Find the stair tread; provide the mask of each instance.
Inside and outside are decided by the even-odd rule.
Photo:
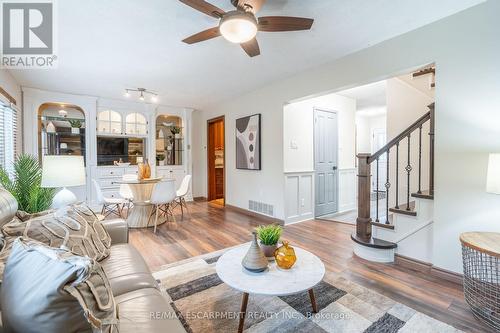
[[[417,212],[415,210],[415,203],[413,200],[409,205],[409,210],[407,209],[407,205],[406,203],[402,204],[399,205],[399,208],[393,207],[388,210],[392,212],[411,216],[416,216],[417,214]]]
[[[429,192],[431,191],[427,190],[423,190],[425,191],[421,191],[421,193],[416,192],[411,194],[412,197],[419,198],[427,199],[432,200],[434,199],[434,195]]]
[[[370,223],[374,226],[376,226],[384,228],[393,230],[395,228],[393,224],[391,223],[387,224],[382,222],[377,222],[373,221]]]
[[[397,248],[397,244],[387,241],[375,238],[371,238],[367,240],[364,239],[359,237],[355,234],[352,234],[351,237],[352,240],[361,245],[373,248],[380,249],[392,249]]]

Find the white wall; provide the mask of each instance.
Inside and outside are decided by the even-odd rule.
[[[434,102],[432,95],[425,94],[414,86],[398,78],[387,79],[386,89],[387,109],[387,139],[391,140],[422,116],[429,111],[428,105]],[[407,183],[407,173],[404,168],[408,165],[407,138],[400,143],[399,152],[399,204],[403,203],[407,203],[408,184]],[[418,191],[419,147],[419,131],[417,130],[411,134],[410,145],[410,164],[412,168],[410,175],[410,194]],[[422,128],[421,190],[429,190],[429,121]],[[393,185],[390,189],[389,197],[390,199],[389,204],[391,207],[395,205],[395,183],[394,183],[396,172],[395,167],[390,167],[390,175]],[[396,159],[396,153],[394,148],[390,155],[390,165],[394,166]],[[411,197],[409,201],[414,201]]]
[[[372,134],[375,129],[381,129],[386,130],[387,122],[387,117],[385,113],[384,114],[380,115],[378,111],[376,116],[356,114],[356,137],[357,153],[373,153],[372,148]],[[376,109],[383,109],[384,113],[387,108],[384,107]],[[361,109],[357,111],[364,111]]]
[[[387,80],[386,90],[387,112],[387,136],[389,140],[395,137],[419,118],[430,110],[426,107],[434,101],[434,99],[423,93],[399,78],[394,78]]]
[[[207,128],[206,121],[225,114],[225,120],[226,186],[226,204],[248,209],[248,201],[251,200],[274,205],[274,215],[282,219],[284,215],[284,188],[283,165],[283,142],[282,119],[283,106],[286,100],[271,97],[266,90],[254,92],[249,94],[202,111],[194,113],[194,120],[200,127],[193,133],[194,137],[193,142],[197,146],[193,147],[194,161],[194,172],[193,182],[197,183],[194,187],[197,191],[194,196],[207,196],[207,160],[206,156],[207,134]],[[261,159],[262,170],[237,170],[235,166],[235,123],[237,118],[248,116],[257,113],[261,113],[261,148],[262,152]],[[281,110],[275,113],[274,110]]]
[[[192,142],[192,146],[191,146],[193,158],[193,180],[192,185],[193,197],[207,197],[206,190],[206,164],[203,163],[203,158],[206,159],[206,144],[206,140],[204,141],[202,140],[202,136],[197,132],[201,132],[206,125],[203,121],[203,116],[199,110],[195,110],[192,114],[192,128],[198,133],[193,133]],[[205,156],[203,156],[203,152],[205,152]]]
[[[355,207],[355,190],[356,180],[354,176],[355,158],[355,121],[356,103],[354,99],[334,94],[328,94],[323,96],[307,99],[299,102],[295,102],[285,105],[283,112],[283,141],[285,184],[285,223],[292,223],[313,218],[315,205],[314,176],[313,172],[315,168],[314,163],[314,109],[319,109],[336,112],[337,116],[338,132],[338,207],[339,211],[349,210]]]
[[[16,101],[19,108],[21,104],[22,103],[21,92],[21,88],[20,86],[11,74],[5,69],[0,69],[0,87],[1,87],[11,95]]]
[[[479,230],[500,231],[500,198],[484,192],[487,155],[489,151],[500,151],[500,112],[500,79],[500,70],[498,34],[500,23],[496,15],[500,10],[500,1],[489,1],[447,18],[343,58],[296,75],[244,95],[208,108],[202,114],[202,120],[226,113],[227,118],[229,202],[245,208],[247,198],[261,197],[278,205],[277,216],[283,216],[284,189],[282,140],[283,136],[283,105],[288,101],[313,95],[319,92],[334,92],[406,73],[423,65],[435,62],[437,67],[436,87],[436,171],[435,216],[434,233],[435,245],[433,263],[445,269],[461,272],[461,257],[459,235],[462,231]],[[252,114],[258,112],[263,113],[263,172],[244,172],[234,170],[234,121],[237,116]],[[196,133],[206,137],[206,128]]]
[[[284,172],[302,172],[314,170],[314,121],[313,117],[315,108],[334,111],[337,112],[338,130],[338,147],[339,151],[338,160],[338,169],[354,168],[355,164],[355,122],[356,102],[354,99],[334,94],[327,95],[289,104],[284,107],[283,124],[284,137],[283,141],[284,157]],[[292,142],[296,144],[296,148],[292,148]]]

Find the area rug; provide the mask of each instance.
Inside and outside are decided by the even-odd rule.
[[[275,297],[250,295],[245,323],[245,332],[333,332],[337,333],[380,332],[388,333],[395,332],[407,333],[450,332],[462,332],[450,326],[404,305],[343,278],[327,272],[323,281],[314,288],[319,313],[312,313],[310,300],[307,293],[283,297]],[[217,253],[165,266],[153,274],[173,306],[177,317],[182,323],[187,332],[237,332],[242,294],[224,284],[217,276],[215,266],[221,253]]]

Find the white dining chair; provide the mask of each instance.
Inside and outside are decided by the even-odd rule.
[[[175,201],[177,207],[178,204],[181,208],[182,219],[184,212],[184,208],[189,213],[187,204],[185,198],[185,197],[188,193],[191,180],[192,176],[190,175],[186,175],[183,179],[181,184],[179,188],[176,192],[176,196]]]
[[[124,207],[127,207],[127,217],[129,212],[133,205],[133,194],[129,185],[127,184],[120,184],[120,186],[119,193],[121,197],[127,200],[127,202],[122,209],[122,213]],[[122,178],[122,179],[126,181],[129,180],[137,180],[137,175],[133,174],[124,174]]]
[[[176,197],[175,182],[173,179],[164,179],[157,183],[154,188],[151,196],[150,203],[154,205],[153,209],[150,216],[150,220],[153,215],[155,215],[154,224],[154,233],[156,233],[157,224],[159,216],[165,216],[168,222],[169,216],[172,217],[173,221],[176,222],[175,217],[172,210],[172,203],[174,202]],[[149,226],[149,220],[148,223]]]
[[[110,214],[114,214],[122,218],[122,210],[124,205],[127,204],[127,200],[123,198],[113,198],[105,197],[100,186],[97,181],[93,178],[93,183],[96,193],[96,197],[98,204],[102,205],[101,214],[106,217],[110,215]]]

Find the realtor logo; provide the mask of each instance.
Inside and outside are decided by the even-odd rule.
[[[54,47],[55,37],[55,18],[54,1],[36,1],[24,2],[13,0],[2,1],[2,35],[2,59],[1,63],[2,67],[20,69],[47,68],[54,68],[57,58]]]

